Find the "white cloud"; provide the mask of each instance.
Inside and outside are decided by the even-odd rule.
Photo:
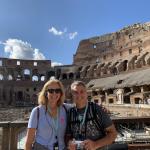
[[[63,30],[65,31],[59,31],[54,27],[53,27],[49,29],[49,32],[57,36],[62,36],[66,31],[66,29]]]
[[[71,39],[71,40],[75,38],[76,37],[78,33],[76,32],[72,32],[74,33],[69,33],[69,39]]]
[[[78,32],[69,32],[71,33],[67,32],[67,28],[63,28],[65,29],[63,31],[59,30],[58,31],[55,27],[51,27],[48,31],[54,35],[62,37],[64,36],[70,39],[71,40],[75,38],[78,34]]]
[[[64,64],[57,62],[52,62],[51,65],[52,67],[56,66],[60,66]]]
[[[7,41],[2,43],[4,45],[4,49],[5,53],[8,53],[9,57],[9,58],[18,59],[29,59],[33,60],[31,59],[36,60],[45,60],[45,56],[37,49],[32,48],[30,44],[21,40],[15,39],[8,39]]]

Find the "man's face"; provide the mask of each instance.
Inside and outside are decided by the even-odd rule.
[[[87,95],[86,88],[81,85],[76,86],[78,85],[74,85],[72,88],[72,93],[74,102],[77,104],[79,104],[87,101]]]

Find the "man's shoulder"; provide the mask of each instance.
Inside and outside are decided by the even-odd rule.
[[[98,109],[102,110],[102,106],[94,102],[88,102],[89,106],[89,107],[93,107],[94,109]]]

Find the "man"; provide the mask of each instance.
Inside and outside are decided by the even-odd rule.
[[[110,144],[115,140],[117,133],[115,127],[107,113],[103,111],[102,107],[94,103],[90,102],[88,102],[87,97],[87,93],[85,84],[81,81],[75,81],[71,86],[71,90],[73,97],[74,102],[76,106],[70,109],[68,113],[68,122],[67,133],[69,133],[74,140],[71,142],[69,142],[68,147],[70,150],[81,149],[83,148],[89,150],[95,150],[99,148],[103,148],[104,150],[104,146],[106,146]]]

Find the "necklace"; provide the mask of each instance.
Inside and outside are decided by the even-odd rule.
[[[57,107],[57,113],[56,117],[52,117],[54,116],[50,115],[51,117],[52,124],[52,128],[54,132],[56,140],[57,140],[58,132],[58,126],[59,122],[58,124],[59,116],[59,107]],[[48,109],[49,115],[50,113],[51,114],[51,110],[49,106]]]
[[[78,118],[80,122],[79,131],[80,135],[82,131],[81,131],[83,126],[85,122],[87,112],[88,106],[88,102],[87,104],[83,115],[78,114]],[[76,109],[76,111],[77,111],[77,110]]]

